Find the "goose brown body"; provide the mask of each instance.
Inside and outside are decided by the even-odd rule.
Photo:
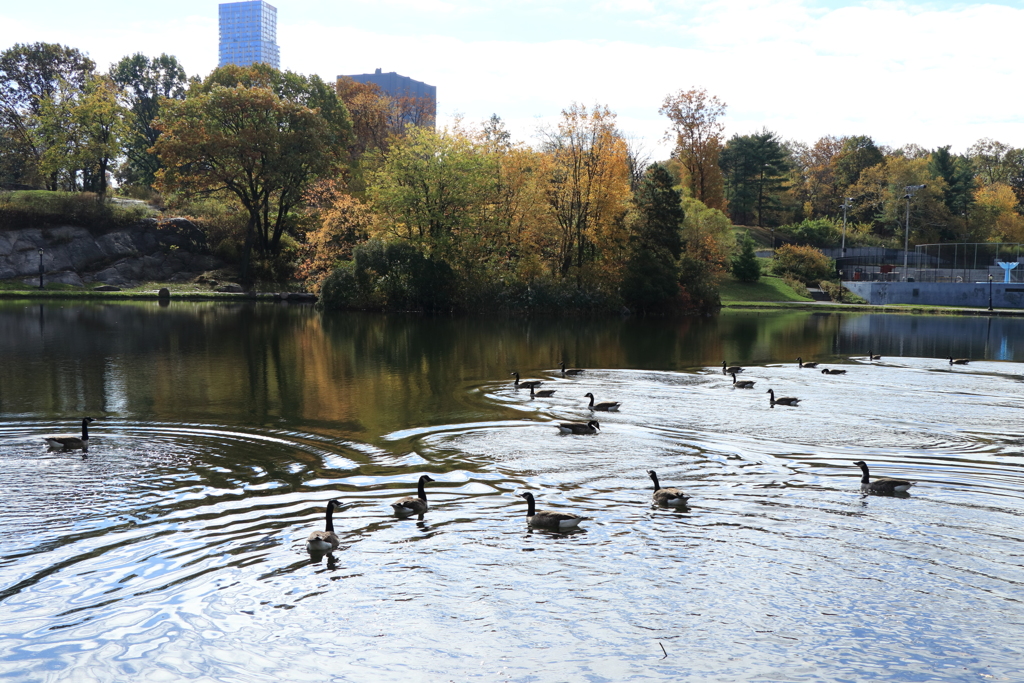
[[[804,362],[799,356],[797,359],[799,368],[816,368],[818,364],[817,362]]]
[[[618,402],[607,402],[595,403],[595,399],[592,393],[588,392],[584,396],[590,398],[589,409],[601,411],[617,411],[621,404]]]
[[[583,373],[585,370],[578,368],[566,369],[564,362],[560,362],[559,365],[561,369],[561,374],[564,376],[577,376]]]
[[[870,480],[868,467],[865,461],[857,461],[852,464],[859,466],[862,471],[861,486],[861,490],[866,493],[882,495],[889,495],[906,492],[915,483],[910,481],[906,480],[885,477],[877,478],[873,481]]]
[[[600,428],[598,420],[591,420],[585,423],[581,422],[565,422],[557,424],[560,432],[567,434],[595,434]]]
[[[514,372],[510,374],[515,377],[514,387],[519,388],[521,387],[526,388],[535,388],[539,386],[542,382],[539,380],[521,380],[519,372]]]
[[[747,389],[752,388],[756,382],[752,380],[743,380],[737,381],[735,373],[731,373],[734,388]]]
[[[81,436],[67,435],[55,435],[45,436],[44,439],[51,450],[60,450],[64,451],[79,450],[87,451],[89,439],[88,430],[88,424],[94,421],[94,418],[86,417],[82,421],[82,431]]]
[[[970,359],[962,358],[955,359],[950,356],[948,360],[950,365],[965,365],[970,363]]]
[[[874,355],[869,349],[868,358],[868,359],[872,361],[881,359],[881,355]]]
[[[418,481],[418,495],[415,497],[412,496],[404,497],[391,504],[395,515],[403,518],[415,515],[422,517],[428,508],[425,490],[425,483],[435,481],[427,475],[422,475]]]
[[[689,497],[682,490],[674,487],[669,487],[661,488],[656,472],[648,469],[647,473],[652,480],[654,485],[654,491],[652,497],[655,504],[674,507],[685,506]]]
[[[552,397],[556,390],[535,390],[533,386],[530,386],[530,397],[533,398],[539,397],[542,398]]]
[[[776,398],[773,389],[770,389],[765,392],[770,394],[770,405],[774,406],[774,405],[778,404],[782,405],[795,406],[799,403],[800,399],[793,397],[782,397]]]
[[[739,366],[727,366],[727,364],[725,361],[722,362],[723,374],[735,374],[743,372],[743,368]]]
[[[847,373],[845,369],[830,369],[826,368],[822,370],[822,374],[833,375],[838,375]]]
[[[556,531],[565,531],[575,528],[586,518],[572,513],[568,513],[544,511],[536,511],[534,495],[530,492],[523,492],[520,496],[528,502],[527,522],[530,527]]]
[[[311,532],[307,539],[307,550],[315,552],[329,552],[337,549],[340,544],[340,538],[336,535],[333,525],[333,515],[334,509],[340,507],[340,503],[336,500],[330,500],[327,505],[326,514],[325,530]]]

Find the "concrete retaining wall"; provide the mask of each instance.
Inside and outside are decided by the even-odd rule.
[[[929,306],[950,306],[988,308],[990,288],[989,282],[975,283],[874,282],[843,281],[844,286],[873,305],[898,304],[915,304]],[[1017,308],[1024,309],[1024,284],[995,282],[991,286],[992,304],[994,308]]]

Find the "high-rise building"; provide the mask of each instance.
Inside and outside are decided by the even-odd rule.
[[[266,63],[276,69],[280,69],[280,52],[276,41],[277,9],[263,0],[253,0],[240,2],[220,3],[219,8],[219,66],[230,64],[245,66],[255,63]]]
[[[359,83],[372,83],[376,85],[386,94],[394,98],[407,97],[429,99],[436,102],[436,87],[393,72],[383,73],[378,67],[373,74],[365,74],[342,76],[337,78],[347,77]]]

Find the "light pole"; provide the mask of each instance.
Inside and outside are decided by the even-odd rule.
[[[843,219],[842,242],[841,249],[842,247],[842,255],[844,258],[846,254],[845,239],[847,220],[847,210],[851,207],[850,203],[852,200],[852,198],[846,198],[845,202],[843,203],[841,207],[843,210]]]
[[[905,242],[903,269],[903,280],[907,282],[908,268],[909,232],[910,208],[910,202],[913,196],[917,191],[927,186],[925,184],[906,186],[906,193],[904,197],[907,201],[906,215]]]
[[[988,274],[989,288],[989,293],[988,310],[991,311],[993,310],[992,295],[993,282],[993,278],[991,273]]]
[[[38,249],[39,259],[39,288],[40,290],[44,289],[44,276],[43,255],[44,251],[42,247]]]

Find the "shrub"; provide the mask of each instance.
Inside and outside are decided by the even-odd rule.
[[[842,286],[839,282],[828,280],[824,280],[820,282],[820,287],[823,292],[827,293],[833,302],[844,303],[866,303],[865,300]]]
[[[835,265],[834,260],[826,256],[820,251],[812,247],[791,245],[784,245],[775,251],[775,258],[773,268],[776,274],[784,277],[788,275],[806,285],[830,278],[835,275]]]
[[[786,274],[781,279],[797,294],[803,297],[810,298],[810,294],[808,288],[804,283],[790,275]]]
[[[840,245],[842,234],[842,222],[826,218],[819,218],[815,219],[806,219],[798,224],[792,224],[780,227],[778,231],[796,243],[808,245],[821,248],[836,247]]]

